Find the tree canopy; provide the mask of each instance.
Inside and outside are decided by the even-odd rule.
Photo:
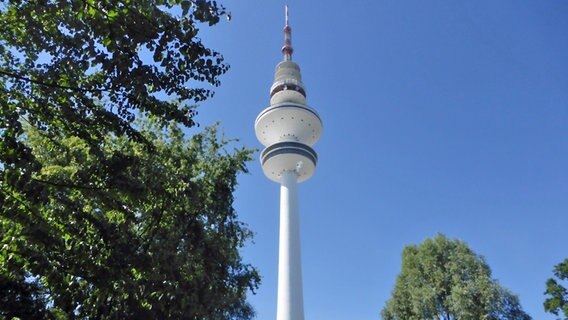
[[[194,125],[195,104],[213,95],[212,89],[200,87],[200,83],[216,86],[220,84],[219,76],[226,72],[228,67],[219,53],[204,46],[198,34],[200,24],[214,25],[226,11],[215,1],[193,0],[131,0],[105,1],[83,0],[59,1],[30,1],[12,0],[0,2],[0,160],[5,170],[12,172],[1,177],[10,185],[26,183],[31,173],[38,170],[30,150],[21,138],[24,122],[49,135],[68,134],[85,139],[94,154],[100,153],[100,142],[106,134],[127,135],[132,139],[144,140],[131,124],[136,115],[144,113],[155,116],[161,126],[173,120],[189,127]]]
[[[435,319],[452,320],[456,319],[465,320],[528,320],[532,318],[522,310],[517,296],[501,286],[496,280],[491,277],[491,271],[484,259],[475,253],[462,241],[449,239],[442,235],[438,235],[434,238],[425,240],[423,244],[407,246],[404,250],[402,256],[402,270],[398,276],[390,299],[386,304],[381,313],[382,319],[389,320],[431,320]]]
[[[90,0],[52,1],[12,1],[0,1],[0,318],[101,319],[250,319],[254,312],[246,302],[246,293],[258,286],[259,278],[255,269],[241,260],[239,250],[252,234],[239,220],[232,205],[237,173],[246,171],[245,162],[250,158],[250,149],[227,150],[227,141],[219,138],[215,127],[189,139],[183,136],[182,128],[194,126],[195,104],[212,96],[211,86],[219,86],[219,77],[229,69],[220,54],[206,47],[198,37],[198,27],[217,23],[226,12],[216,1],[139,0],[97,1]]]
[[[224,151],[227,142],[218,139],[215,127],[186,140],[179,127],[173,125],[166,131],[159,131],[154,123],[145,123],[141,132],[155,146],[155,152],[146,152],[144,144],[121,137],[108,137],[104,142],[105,163],[90,155],[88,142],[78,137],[70,136],[54,140],[31,128],[26,131],[27,142],[42,167],[32,178],[42,183],[34,196],[45,202],[43,206],[35,206],[22,195],[5,190],[2,205],[0,263],[1,296],[8,300],[0,300],[0,314],[25,318],[31,314],[62,314],[67,318],[163,319],[168,318],[203,319],[247,319],[254,314],[245,301],[247,291],[256,289],[259,279],[255,269],[241,261],[238,250],[250,236],[250,232],[238,221],[232,205],[237,172],[243,172],[251,151],[242,149],[228,153]],[[105,166],[119,172],[119,177],[100,176]]]
[[[568,280],[568,259],[566,259],[554,267],[554,278],[547,279],[545,294],[547,297],[544,303],[545,311],[552,313],[558,316],[564,315],[564,319],[568,319],[568,289],[565,287]]]

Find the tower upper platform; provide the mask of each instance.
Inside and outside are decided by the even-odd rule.
[[[284,28],[284,35],[285,41],[282,50],[285,59],[276,66],[274,81],[270,89],[270,105],[259,114],[255,122],[255,132],[258,139],[265,147],[261,155],[261,162],[265,176],[278,183],[282,174],[287,171],[296,171],[299,183],[311,177],[315,171],[317,160],[317,154],[312,147],[320,138],[323,127],[321,119],[316,110],[306,105],[306,90],[302,81],[300,66],[292,60],[293,49],[291,39],[291,28],[288,23],[288,17],[286,13],[286,24]]]

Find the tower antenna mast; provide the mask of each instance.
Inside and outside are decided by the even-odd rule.
[[[288,61],[292,60],[293,49],[292,44],[292,37],[291,33],[292,29],[289,24],[288,7],[289,6],[285,5],[285,17],[284,38],[284,45],[282,48],[282,52],[284,55],[284,61]]]

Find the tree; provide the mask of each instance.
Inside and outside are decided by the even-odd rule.
[[[568,259],[565,259],[564,261],[554,267],[554,276],[558,279],[551,278],[547,280],[546,284],[546,288],[545,295],[548,296],[544,303],[544,307],[545,311],[555,314],[557,316],[559,316],[561,312],[564,314],[565,319],[568,319],[568,291],[565,286],[561,284],[560,280],[567,281],[568,279]]]
[[[227,141],[219,140],[215,126],[187,141],[178,126],[172,125],[166,130],[159,130],[154,121],[141,124],[141,134],[155,146],[155,152],[146,152],[144,143],[131,141],[124,137],[108,137],[104,142],[105,164],[90,155],[88,142],[78,137],[64,137],[57,141],[30,127],[26,133],[28,143],[42,167],[32,179],[44,182],[40,197],[47,195],[46,204],[40,208],[30,207],[28,200],[17,195],[5,200],[1,227],[0,274],[13,288],[2,286],[8,300],[0,300],[0,315],[24,317],[29,314],[62,315],[66,318],[100,319],[247,319],[253,316],[252,308],[245,301],[247,291],[256,289],[259,279],[256,270],[242,261],[238,250],[252,234],[238,221],[232,205],[237,172],[246,171],[245,162],[250,158],[250,150],[240,149],[226,153]],[[107,166],[120,173],[118,181],[97,174]]]
[[[86,140],[93,155],[101,154],[100,143],[106,134],[125,135],[138,141],[144,139],[131,124],[137,113],[155,115],[161,125],[173,120],[189,127],[195,124],[192,119],[196,108],[186,103],[203,101],[214,93],[209,89],[188,87],[202,81],[216,86],[220,84],[218,77],[228,69],[219,53],[205,47],[197,36],[199,23],[215,24],[226,11],[214,1],[137,0],[109,1],[77,0],[67,1],[13,1],[2,2],[0,6],[0,159],[4,183],[14,186],[28,184],[31,176],[38,168],[31,151],[22,140],[23,124],[27,123],[48,135],[55,136],[59,134],[74,135]]]
[[[0,2],[0,318],[81,318],[124,319],[133,318],[244,319],[252,317],[252,310],[245,300],[247,290],[256,288],[258,281],[256,270],[242,262],[238,251],[251,234],[237,219],[232,203],[237,173],[244,171],[250,151],[223,152],[226,142],[216,140],[214,128],[186,141],[179,126],[194,127],[195,104],[213,96],[213,91],[201,85],[219,86],[219,77],[229,69],[220,54],[204,46],[198,36],[198,26],[216,24],[226,12],[216,1],[195,0],[41,1],[12,0]],[[135,118],[150,118],[150,123],[135,124]]]
[[[4,183],[14,186],[29,183],[30,176],[39,169],[31,151],[21,139],[23,123],[27,123],[48,135],[55,136],[61,134],[74,135],[86,140],[93,155],[101,154],[100,142],[107,134],[128,135],[131,139],[140,140],[144,139],[131,124],[137,113],[154,115],[162,126],[173,120],[189,127],[194,125],[195,108],[187,102],[200,102],[214,94],[210,89],[189,86],[204,82],[216,86],[220,83],[218,77],[227,71],[228,67],[220,54],[204,46],[197,36],[199,23],[215,24],[226,11],[216,1],[194,0],[136,0],[101,1],[85,0],[55,1],[33,1],[11,0],[0,4],[0,161]]]
[[[484,259],[476,254],[462,241],[449,239],[442,235],[438,235],[434,238],[426,240],[423,244],[416,246],[407,246],[404,250],[402,256],[402,269],[396,280],[391,299],[387,302],[381,313],[383,320],[414,320],[437,319],[451,320],[455,319],[466,320],[525,320],[532,319],[522,309],[519,303],[518,297],[499,285],[497,281],[491,278],[491,271]]]

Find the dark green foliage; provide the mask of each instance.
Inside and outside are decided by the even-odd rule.
[[[560,317],[563,313],[564,319],[568,319],[568,289],[566,289],[566,281],[568,281],[568,259],[565,259],[564,261],[554,267],[554,275],[556,279],[552,278],[547,280],[545,294],[547,298],[544,303],[545,311],[552,313]],[[564,286],[562,285],[564,281]]]
[[[93,155],[100,154],[100,142],[107,134],[126,135],[141,142],[144,138],[130,125],[136,114],[143,113],[155,116],[160,126],[172,121],[193,127],[194,107],[185,103],[204,101],[213,94],[211,90],[194,86],[202,82],[215,86],[219,85],[218,77],[228,69],[219,53],[205,47],[197,36],[199,23],[215,24],[226,11],[214,1],[133,0],[111,1],[78,0],[66,1],[0,1],[0,162],[3,167],[1,179],[10,185],[20,187],[29,182],[30,175],[39,169],[30,150],[21,139],[23,123],[27,123],[49,136],[70,135],[79,137],[88,143]]]
[[[214,1],[131,0],[23,1],[0,1],[0,318],[107,319],[247,319],[252,317],[252,310],[245,300],[247,291],[255,289],[258,284],[257,270],[242,262],[238,251],[251,234],[238,220],[232,205],[237,173],[244,171],[250,152],[246,150],[224,151],[227,142],[217,140],[215,128],[188,140],[184,138],[179,125],[193,127],[194,104],[211,96],[212,92],[199,84],[219,86],[218,77],[228,70],[221,55],[203,45],[197,35],[199,25],[214,25],[226,11]],[[134,116],[151,119],[134,124]]]
[[[8,319],[16,318],[27,319],[41,319],[47,315],[46,306],[47,299],[44,296],[44,292],[35,281],[26,281],[25,278],[26,275],[23,269],[18,270],[12,270],[11,274],[5,273],[0,273],[0,320],[4,317]]]
[[[416,246],[409,246],[404,249],[402,257],[402,269],[396,281],[392,296],[382,311],[382,318],[386,320],[432,320],[436,319],[451,320],[457,319],[462,320],[527,320],[532,319],[522,309],[516,296],[506,289],[500,286],[497,281],[491,278],[491,271],[484,259],[476,254],[463,242],[456,240],[451,240],[442,235],[438,235],[434,238],[426,240],[423,244]]]
[[[145,145],[122,137],[110,137],[104,140],[103,161],[90,155],[88,142],[75,136],[52,140],[31,129],[27,131],[27,141],[42,169],[31,177],[41,185],[34,197],[42,198],[43,206],[34,205],[35,201],[4,187],[3,194],[0,254],[0,280],[8,284],[7,300],[0,300],[0,315],[8,315],[19,308],[28,313],[63,314],[67,317],[117,319],[248,319],[254,314],[245,300],[247,291],[257,288],[259,278],[255,270],[242,262],[238,250],[250,236],[250,232],[238,221],[232,203],[237,173],[245,170],[244,163],[249,160],[250,150],[236,150],[232,153],[225,152],[226,142],[218,141],[215,127],[186,141],[178,126],[173,125],[166,131],[161,131],[152,123],[145,123],[141,132],[154,147],[156,152],[147,152]],[[100,176],[104,171],[117,171],[115,176]]]

